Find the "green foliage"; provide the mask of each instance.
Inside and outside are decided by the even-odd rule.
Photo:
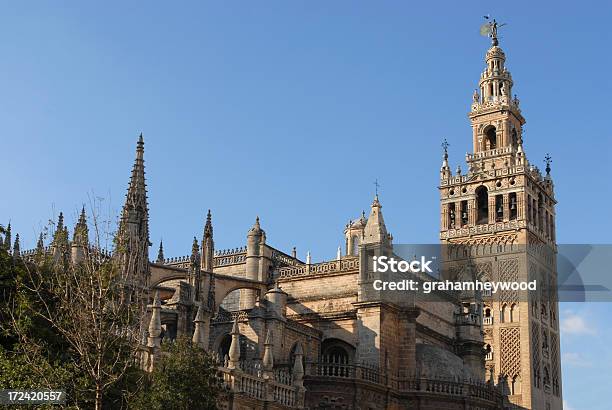
[[[156,364],[154,370],[149,376],[134,408],[157,410],[165,409],[190,410],[205,410],[216,409],[216,399],[222,388],[216,374],[216,365],[210,356],[204,351],[195,345],[187,338],[182,337],[177,339],[174,343],[163,344],[162,355]]]
[[[135,342],[130,338],[123,337],[120,331],[139,324],[140,314],[136,305],[122,309],[112,278],[117,270],[112,262],[92,263],[80,266],[71,266],[65,262],[65,257],[55,261],[52,255],[36,255],[34,259],[26,260],[12,257],[5,247],[0,247],[0,388],[60,388],[67,391],[68,405],[83,408],[94,408],[96,389],[102,392],[103,408],[124,409],[139,389],[144,374],[134,361]],[[94,299],[102,290],[106,291],[103,298]],[[93,374],[92,369],[99,370],[98,374]]]

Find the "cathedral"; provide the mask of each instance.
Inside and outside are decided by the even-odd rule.
[[[511,409],[562,410],[562,401],[556,290],[555,196],[549,165],[544,174],[528,161],[523,145],[523,118],[517,97],[512,95],[513,81],[494,29],[477,90],[473,94],[469,116],[474,151],[466,156],[466,171],[449,169],[446,144],[440,174],[440,247],[443,257],[439,276],[421,272],[405,274],[417,281],[437,281],[445,279],[480,280],[485,282],[538,280],[538,291],[461,292],[437,290],[428,295],[378,290],[373,284],[384,276],[372,268],[372,257],[395,256],[393,238],[384,220],[381,199],[376,194],[367,213],[359,216],[344,227],[345,246],[333,260],[316,263],[298,258],[294,249],[286,251],[269,246],[264,222],[257,218],[233,249],[215,249],[212,214],[208,211],[200,238],[194,238],[190,255],[166,258],[161,242],[156,257],[150,257],[149,221],[144,162],[144,142],[141,135],[117,234],[128,266],[150,294],[142,352],[142,367],[150,371],[159,359],[162,344],[184,334],[216,358],[225,388],[217,406],[224,409],[276,409],[297,408],[324,409]],[[18,239],[12,254],[26,256],[34,251],[20,252]],[[78,246],[73,246],[72,259],[79,259]],[[84,212],[78,224],[86,224]]]

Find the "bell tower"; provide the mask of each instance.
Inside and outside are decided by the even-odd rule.
[[[476,279],[482,282],[527,282],[536,280],[537,290],[500,290],[477,295],[477,300],[482,299],[485,367],[488,380],[492,377],[495,383],[505,379],[509,389],[510,401],[521,408],[549,410],[562,409],[557,288],[555,225],[555,200],[549,155],[545,159],[545,174],[527,160],[523,147],[523,128],[525,121],[516,96],[512,97],[513,79],[506,66],[506,55],[499,45],[496,20],[487,24],[492,43],[485,56],[485,67],[473,96],[468,116],[472,127],[472,152],[465,155],[467,169],[464,174],[459,166],[453,175],[448,160],[448,144],[444,143],[444,157],[440,175],[441,221],[440,238],[443,250],[442,279],[472,280],[475,271]]]

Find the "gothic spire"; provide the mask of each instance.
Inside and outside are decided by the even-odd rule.
[[[373,243],[378,243],[388,245],[390,245],[391,236],[387,231],[382,212],[382,206],[379,201],[378,195],[376,195],[371,206],[371,211],[364,230],[363,244]]]
[[[64,219],[63,212],[60,211],[58,218],[58,222],[56,228],[56,234],[62,232],[64,227]]]
[[[52,242],[54,256],[56,261],[68,255],[69,250],[69,238],[67,228],[64,223],[64,217],[62,212],[60,212],[58,218],[56,229],[53,235]]]
[[[149,241],[148,208],[144,160],[144,143],[143,136],[141,133],[137,143],[136,156],[131,174],[128,190],[126,197],[126,201],[123,208],[122,223],[138,224],[138,232],[142,237],[143,240]]]
[[[201,294],[200,296],[201,289],[201,258],[199,245],[196,237],[194,235],[192,246],[192,251],[190,259],[190,263],[188,271],[188,278],[189,282],[193,287],[195,291],[194,295],[196,301],[201,301]]]
[[[125,203],[122,210],[117,239],[117,252],[121,259],[125,270],[124,274],[143,286],[147,285],[149,274],[149,249],[150,244],[149,235],[149,220],[144,161],[144,141],[141,133],[137,142],[136,157],[132,171]]]
[[[202,246],[201,265],[202,270],[208,272],[212,272],[213,268],[214,250],[213,230],[211,210],[209,209],[207,213],[203,236],[201,246]]]
[[[213,229],[211,219],[211,211],[209,208],[207,215],[204,231],[204,238],[212,238],[213,236]]]
[[[192,257],[195,255],[199,254],[199,246],[197,238],[194,235],[192,245]]]
[[[77,224],[75,226],[73,237],[73,242],[78,245],[82,247],[88,246],[89,241],[88,238],[88,230],[85,209],[83,205]]]
[[[164,255],[163,245],[163,241],[161,239],[160,242],[157,259],[156,262],[159,264],[163,264],[165,260]]]

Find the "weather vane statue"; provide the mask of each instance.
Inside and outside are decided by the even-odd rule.
[[[489,14],[483,17],[488,21],[480,27],[480,34],[483,36],[491,37],[493,46],[498,46],[498,41],[497,32],[498,28],[502,27],[506,25],[506,23],[499,24],[494,17],[492,20]]]

